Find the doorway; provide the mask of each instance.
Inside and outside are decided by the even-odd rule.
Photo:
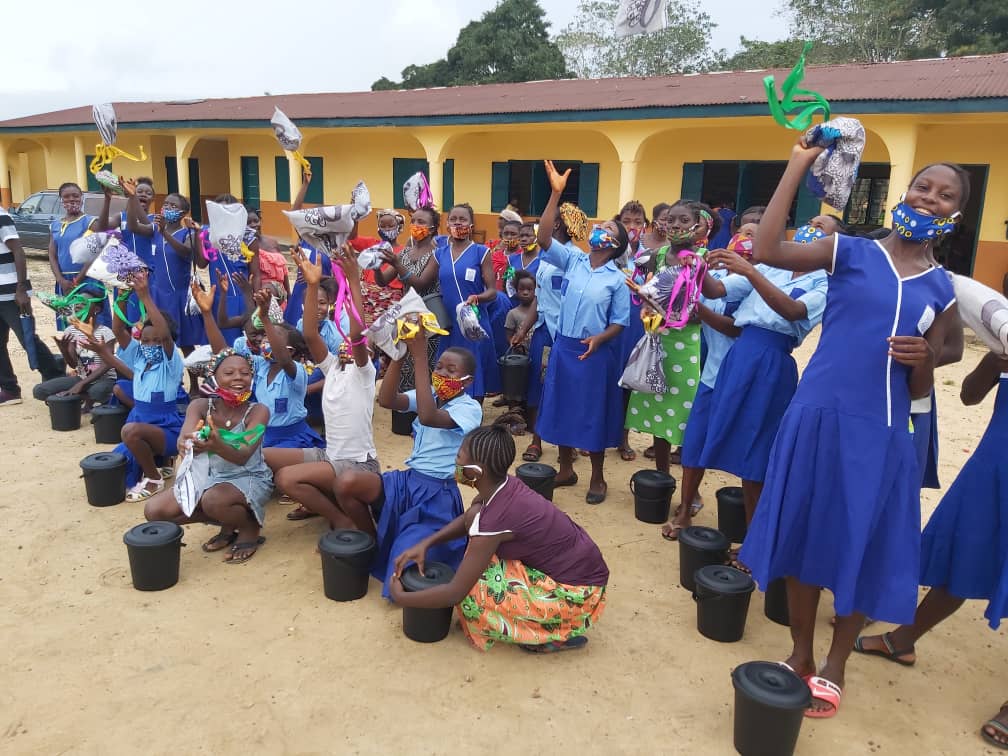
[[[962,214],[962,218],[955,231],[943,239],[935,252],[936,258],[942,265],[953,272],[966,276],[972,276],[989,171],[989,164],[961,164],[970,176],[970,197]]]

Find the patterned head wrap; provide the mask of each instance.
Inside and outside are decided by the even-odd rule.
[[[568,202],[560,205],[559,210],[560,219],[566,228],[571,239],[575,241],[582,241],[586,239],[588,234],[588,219],[584,212],[574,204]]]
[[[377,221],[380,222],[383,217],[390,217],[394,218],[397,225],[398,232],[401,233],[405,225],[405,219],[403,215],[394,209],[384,209],[377,212]]]
[[[250,355],[238,352],[231,348],[227,348],[214,355],[208,365],[208,374],[213,375],[224,360],[232,356],[237,356],[241,357],[247,362],[250,369],[253,369],[253,363]]]

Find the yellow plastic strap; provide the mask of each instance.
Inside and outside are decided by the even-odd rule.
[[[657,313],[646,314],[641,316],[646,332],[652,334],[659,330],[663,323],[663,316]]]
[[[106,145],[102,143],[95,146],[95,155],[90,164],[89,169],[92,174],[96,174],[105,166],[109,164],[117,157],[124,157],[132,161],[137,162],[146,161],[147,157],[141,144],[139,148],[140,156],[138,157],[127,153],[113,145]]]
[[[435,315],[429,312],[425,312],[420,317],[420,322],[426,331],[440,335],[448,335],[448,331],[441,328]]]
[[[397,331],[394,342],[409,340],[418,335],[420,331],[420,327],[417,323],[400,318],[396,320],[397,326]]]
[[[312,171],[309,161],[302,155],[300,151],[287,151],[288,158],[299,162],[303,170],[307,173],[311,173]]]
[[[441,335],[447,335],[449,332],[441,328],[435,316],[428,311],[418,315],[416,321],[401,318],[396,320],[397,326],[397,330],[394,342],[404,341],[409,340],[417,336],[420,332],[421,327],[429,333]]]
[[[245,242],[242,242],[240,250],[243,257],[246,263],[250,262],[255,255]]]

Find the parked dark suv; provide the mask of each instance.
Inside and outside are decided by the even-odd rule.
[[[15,209],[10,209],[10,215],[16,226],[21,242],[24,246],[44,249],[48,248],[51,222],[63,217],[63,208],[57,190],[45,190],[30,195]],[[96,216],[100,213],[104,197],[103,193],[85,192],[83,196],[83,213]],[[113,196],[110,213],[113,217],[126,209],[126,201],[125,197]]]

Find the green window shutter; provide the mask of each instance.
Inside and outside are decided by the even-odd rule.
[[[323,187],[324,183],[323,172],[323,157],[306,157],[311,167],[312,178],[305,197],[305,203],[324,205],[324,194]]]
[[[289,162],[286,156],[275,156],[275,187],[276,199],[278,202],[291,203],[291,198],[289,176]]]
[[[681,198],[695,200],[699,200],[701,196],[703,181],[704,168],[703,163],[684,163],[682,177]]]
[[[820,213],[821,201],[808,189],[803,181],[798,190],[795,210],[794,214],[795,218],[795,227],[801,226]]]
[[[165,156],[166,182],[166,194],[178,193],[178,181],[177,160],[175,156]]]
[[[96,156],[92,155],[85,155],[86,190],[94,192],[102,192],[103,188],[97,180],[90,170],[90,165]]]
[[[451,208],[454,204],[454,159],[446,159],[443,164],[442,203],[442,208]]]
[[[508,162],[493,162],[492,167],[491,190],[491,212],[498,212],[504,209],[508,203],[510,186],[510,166]]]
[[[403,197],[403,186],[408,179],[419,171],[429,178],[430,173],[428,160],[421,158],[393,158],[393,207],[398,208],[405,208],[405,203]]]
[[[240,159],[241,166],[242,200],[244,204],[257,208],[260,208],[260,196],[259,163],[258,157],[252,156],[242,156]]]
[[[598,212],[599,163],[582,163],[579,169],[578,206],[588,217],[596,217]]]

